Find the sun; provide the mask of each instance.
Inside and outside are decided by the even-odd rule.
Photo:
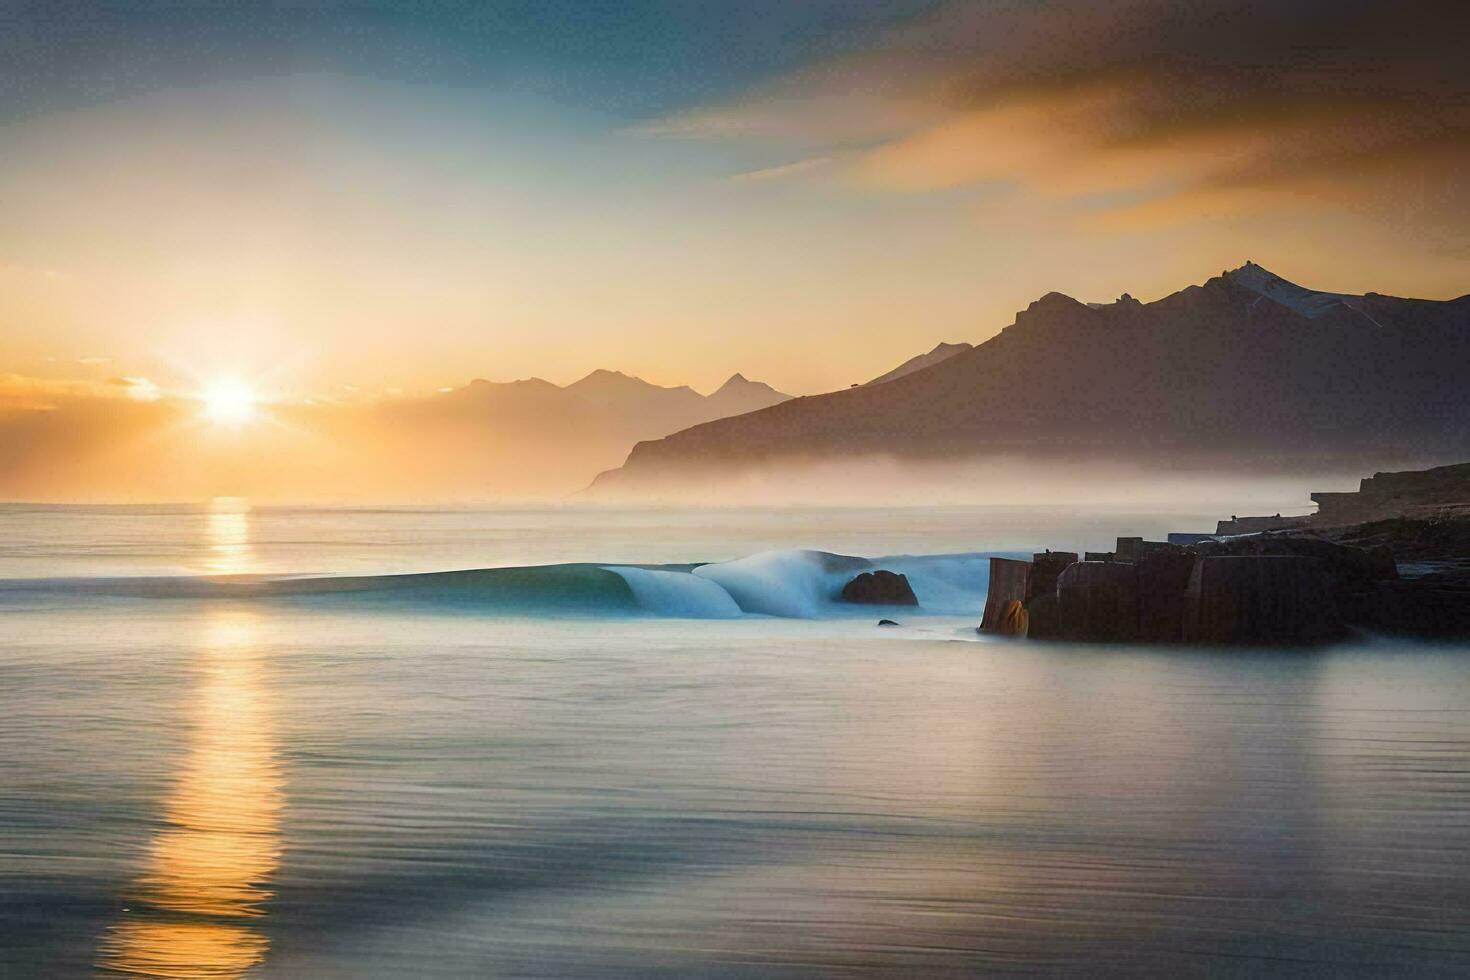
[[[205,416],[212,422],[222,425],[241,425],[250,421],[255,417],[257,409],[257,398],[249,388],[237,381],[220,381],[210,386],[202,395]]]

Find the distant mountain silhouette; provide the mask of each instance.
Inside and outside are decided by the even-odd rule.
[[[931,366],[962,352],[972,349],[973,345],[966,343],[941,343],[927,353],[912,357],[893,369],[865,383],[869,386],[888,382]]]
[[[621,463],[634,443],[724,416],[778,403],[789,396],[737,375],[707,397],[688,387],[662,387],[613,371],[598,371],[564,387],[537,378],[501,383],[479,380],[434,394],[365,399],[282,401],[261,405],[261,419],[223,439],[215,426],[202,424],[197,400],[171,396],[143,399],[83,388],[36,398],[12,376],[0,375],[0,461],[0,498],[157,500],[233,493],[265,500],[485,501],[560,498],[585,487],[598,472]]]
[[[598,370],[571,384],[559,386],[538,378],[499,383],[480,379],[434,396],[387,401],[359,408],[302,408],[291,413],[298,429],[327,434],[345,461],[342,470],[375,461],[372,484],[391,496],[437,497],[449,491],[465,498],[562,496],[586,486],[595,474],[625,459],[631,445],[711,420],[776,404],[790,397],[765,385],[736,376],[707,397],[687,386],[663,387],[616,371]],[[334,475],[316,482],[342,479]]]
[[[750,381],[741,374],[735,373],[721,387],[706,397],[706,405],[719,417],[741,414],[767,407],[787,400],[791,397],[762,382]]]
[[[997,454],[1165,462],[1212,457],[1264,465],[1273,461],[1463,458],[1470,446],[1470,295],[1444,302],[1311,291],[1251,263],[1146,305],[1126,295],[1112,304],[1088,305],[1053,291],[1037,300],[991,340],[891,380],[795,400],[740,416],[715,421],[635,446],[623,468],[602,475],[593,488],[636,492],[639,484],[793,460],[833,460],[872,454],[909,459],[948,460]]]
[[[425,417],[452,418],[491,428],[500,435],[527,434],[564,446],[598,442],[621,442],[623,451],[636,440],[658,437],[689,426],[778,404],[792,397],[737,373],[707,397],[687,386],[663,387],[617,371],[599,369],[564,387],[537,378],[501,383],[477,379],[469,384],[424,401],[403,406],[399,411]]]

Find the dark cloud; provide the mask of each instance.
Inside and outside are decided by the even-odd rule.
[[[1470,249],[1470,200],[1464,175],[1470,171],[1470,4],[1435,0],[1390,4],[1362,0],[1281,2],[1121,0],[1110,3],[1065,0],[1054,2],[953,3],[864,55],[831,61],[755,91],[746,100],[682,118],[666,129],[687,134],[788,139],[809,157],[846,152],[849,180],[911,193],[974,184],[1009,184],[1055,200],[1074,200],[1090,219],[1100,211],[1153,217],[1187,214],[1189,202],[1209,203],[1211,210],[1327,206],[1392,220],[1443,249]]]
[[[1109,137],[1119,142],[1167,139],[1195,129],[1256,123],[1286,126],[1339,113],[1356,129],[1359,141],[1374,151],[1386,142],[1464,140],[1470,120],[1470,62],[1464,43],[1470,32],[1470,4],[1440,1],[1391,4],[1361,0],[1305,0],[1266,4],[1236,0],[1184,3],[1149,2],[1081,3],[978,9],[966,6],[948,12],[950,37],[970,38],[976,49],[958,64],[951,91],[960,103],[981,106],[1020,96],[1109,83],[1127,92],[1127,99],[1111,122]]]

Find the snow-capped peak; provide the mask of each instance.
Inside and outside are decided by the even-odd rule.
[[[1225,278],[1236,285],[1269,299],[1308,318],[1315,318],[1325,315],[1349,298],[1344,294],[1313,290],[1293,283],[1248,260],[1243,266],[1225,273]]]

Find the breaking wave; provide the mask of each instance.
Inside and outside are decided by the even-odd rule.
[[[0,581],[0,602],[37,601],[48,595],[82,595],[161,599],[225,599],[319,603],[353,602],[518,615],[644,615],[673,618],[716,619],[754,615],[804,619],[871,615],[875,607],[840,602],[841,588],[858,573],[882,568],[907,575],[920,605],[908,613],[960,615],[976,614],[983,605],[988,576],[988,554],[893,556],[872,559],[807,550],[784,550],[760,553],[732,561],[686,565],[601,565],[589,563],[364,576],[139,577],[71,579],[28,579]]]

